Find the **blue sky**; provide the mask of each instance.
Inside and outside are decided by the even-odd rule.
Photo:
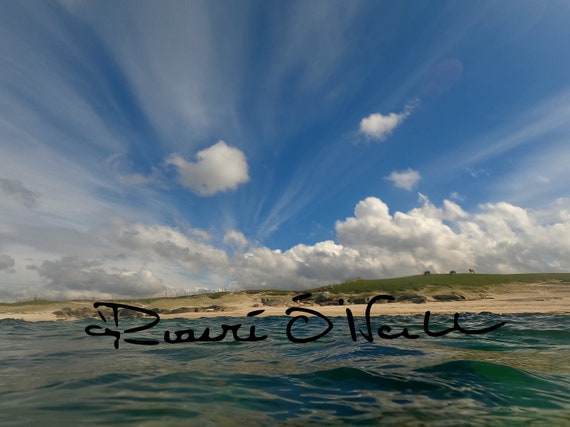
[[[223,289],[272,288],[301,289],[358,277],[374,278],[473,268],[483,272],[570,271],[570,27],[570,6],[566,1],[390,2],[366,1],[260,2],[59,1],[1,3],[0,23],[0,299],[148,296]]]

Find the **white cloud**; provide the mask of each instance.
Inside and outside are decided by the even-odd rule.
[[[186,234],[170,227],[157,225],[133,224],[117,222],[104,231],[108,239],[121,248],[126,249],[132,255],[138,254],[150,260],[159,257],[179,263],[187,272],[200,273],[204,270],[220,269],[227,268],[228,260],[225,252],[216,248],[204,241],[208,237],[206,233],[198,231],[191,231]]]
[[[236,230],[228,230],[225,235],[223,240],[224,244],[228,245],[232,247],[240,250],[246,247],[248,244],[247,238],[244,235],[244,234]]]
[[[457,192],[455,191],[450,194],[450,198],[455,200],[462,201],[464,200],[464,197],[460,194]]]
[[[410,115],[412,108],[413,107],[407,106],[405,110],[400,114],[394,113],[389,113],[387,116],[380,113],[374,113],[364,118],[360,122],[360,132],[369,138],[384,141],[394,130],[398,126]]]
[[[10,244],[10,256],[0,256],[0,271],[9,272],[12,283],[19,283],[14,277],[22,274],[22,266],[28,265],[27,273],[36,275],[34,288],[20,286],[16,292],[3,289],[2,297],[15,299],[37,295],[44,298],[136,297],[172,294],[206,288],[211,290],[228,289],[276,288],[299,290],[343,281],[352,277],[377,278],[419,274],[427,269],[441,274],[453,270],[462,272],[473,266],[478,272],[499,273],[570,271],[570,202],[563,198],[539,211],[525,209],[505,202],[483,204],[475,212],[468,212],[454,202],[445,200],[440,207],[433,204],[421,194],[419,206],[407,212],[391,212],[387,204],[377,197],[369,197],[356,204],[353,216],[336,222],[336,239],[319,242],[313,245],[298,244],[284,251],[253,245],[237,229],[226,232],[223,242],[227,251],[215,246],[216,239],[200,229],[179,230],[168,226],[114,221],[100,228],[87,231],[72,249],[60,246],[58,256],[36,251],[33,261],[28,258],[32,250],[16,250]],[[90,244],[88,250],[80,245],[96,240],[97,245]],[[30,237],[20,244],[34,245]]]
[[[67,298],[116,297],[132,296],[137,297],[163,295],[166,289],[161,280],[150,271],[144,268],[137,271],[123,270],[117,273],[110,273],[103,267],[99,261],[84,260],[74,257],[63,257],[57,260],[46,260],[38,267],[32,267],[42,277],[48,280],[48,286],[44,290],[44,294]]]
[[[200,151],[196,155],[196,162],[189,162],[177,154],[173,154],[166,160],[166,164],[177,166],[181,184],[190,189],[199,195],[208,196],[221,192],[235,189],[239,185],[249,181],[248,166],[246,158],[243,152],[236,148],[228,146],[224,141],[220,141],[210,147]]]
[[[388,208],[379,198],[368,198],[357,205],[354,217],[336,223],[339,243],[358,249],[361,255],[375,254],[388,275],[412,274],[424,267],[441,272],[452,269],[462,270],[473,264],[480,270],[491,272],[518,272],[564,270],[570,268],[567,258],[570,253],[570,222],[559,217],[555,223],[541,224],[537,219],[540,215],[506,203],[481,205],[479,212],[470,214],[464,211],[456,204],[446,201],[443,208],[437,208],[426,199],[422,207],[414,209],[407,213],[397,212],[391,217],[388,212]]]
[[[466,218],[470,215],[464,211],[459,205],[449,200],[444,200],[443,213],[443,218],[447,220],[455,220],[459,218]]]
[[[555,271],[567,271],[570,267],[570,217],[567,209],[559,210],[559,215],[546,215],[542,212],[530,211],[505,203],[481,205],[478,212],[469,213],[453,202],[445,200],[442,207],[435,206],[423,195],[422,205],[408,212],[397,212],[390,214],[389,207],[380,199],[371,196],[357,204],[354,216],[336,223],[337,241],[326,241],[311,245],[297,245],[286,251],[277,251],[264,247],[256,248],[231,258],[232,273],[239,287],[272,287],[288,289],[300,289],[338,282],[354,277],[375,278],[420,274],[426,269],[443,274],[451,270],[467,272],[470,266],[481,272],[506,273]]]
[[[390,181],[398,188],[404,189],[410,191],[414,188],[421,178],[420,174],[416,170],[409,169],[405,171],[393,171],[386,179]]]

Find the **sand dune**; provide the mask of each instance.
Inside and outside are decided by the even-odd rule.
[[[570,284],[562,282],[506,284],[481,293],[448,293],[448,298],[443,295],[421,295],[421,301],[411,302],[410,299],[374,305],[374,314],[399,315],[423,314],[428,310],[435,314],[492,312],[497,314],[518,313],[570,314]],[[327,316],[344,316],[348,307],[356,317],[364,315],[366,307],[366,299],[361,295],[351,295],[331,296],[315,295],[310,299],[297,304],[291,300],[295,293],[286,294],[277,292],[267,291],[254,293],[242,292],[232,292],[220,294],[149,300],[141,300],[119,301],[123,303],[156,311],[162,319],[175,318],[194,318],[224,316],[242,317],[254,310],[265,310],[260,316],[277,315],[284,315],[288,307],[309,307]],[[75,301],[41,302],[34,301],[11,304],[0,304],[0,319],[13,318],[28,321],[59,321],[98,316],[91,301]],[[345,303],[340,305],[338,300],[341,296]],[[317,303],[320,297],[321,303]]]

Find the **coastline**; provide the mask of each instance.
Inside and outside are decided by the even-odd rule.
[[[434,314],[477,313],[488,312],[498,314],[570,314],[570,284],[562,282],[548,282],[546,283],[508,283],[488,289],[483,292],[451,292],[446,295],[457,296],[456,300],[436,300],[430,295],[421,295],[425,301],[420,303],[403,300],[373,304],[373,313],[392,316],[405,315],[422,315],[428,310]],[[340,305],[336,296],[329,302],[318,304],[312,299],[296,303],[291,300],[292,296],[300,294],[271,291],[248,292],[240,291],[220,294],[146,300],[111,301],[149,309],[158,313],[161,319],[183,318],[192,319],[226,316],[231,317],[245,317],[250,312],[256,310],[264,310],[259,316],[284,316],[288,307],[300,307],[309,308],[329,317],[345,316],[347,307],[351,310],[354,316],[364,316],[367,303],[351,303],[358,295],[341,295],[348,303]],[[37,301],[9,304],[0,304],[0,319],[19,319],[30,322],[75,320],[97,316],[92,301]],[[376,295],[386,293],[378,291]]]

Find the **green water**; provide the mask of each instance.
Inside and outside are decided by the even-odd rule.
[[[113,338],[109,336],[88,336],[83,329],[90,324],[105,326],[101,320],[29,323],[15,320],[0,320],[0,425],[140,425],[144,426],[193,425],[284,425],[513,426],[570,426],[570,316],[522,315],[462,315],[462,323],[473,327],[507,321],[506,326],[486,334],[466,335],[455,331],[441,337],[429,337],[422,332],[423,316],[384,317],[372,320],[376,328],[386,322],[396,330],[406,327],[421,336],[417,339],[376,339],[368,343],[359,331],[366,331],[364,319],[355,318],[357,341],[352,340],[346,317],[332,318],[334,328],[320,339],[307,343],[294,343],[286,336],[287,317],[229,319],[163,320],[151,330],[138,333],[142,337],[159,341],[159,345],[145,346],[125,343],[122,335],[118,350],[113,347]],[[222,342],[192,342],[168,344],[163,341],[164,332],[187,329],[219,331],[221,323],[241,323],[244,336],[252,324],[268,339],[257,342],[234,342],[230,335]],[[295,333],[311,336],[323,330],[323,323],[313,318],[308,325],[298,322]],[[441,330],[453,324],[453,317],[433,315],[433,330]],[[121,320],[118,330],[136,327],[142,320]]]

